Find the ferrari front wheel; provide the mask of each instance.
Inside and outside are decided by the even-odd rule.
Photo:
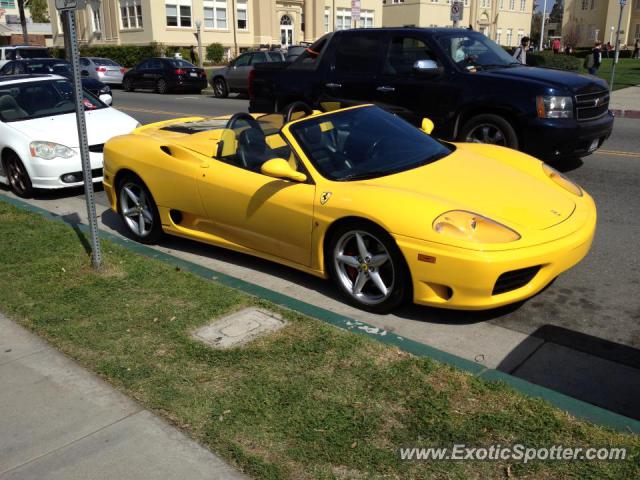
[[[156,243],[162,235],[162,227],[158,211],[154,200],[151,194],[142,180],[133,175],[129,175],[119,182],[118,195],[118,210],[121,215],[128,232],[138,241],[149,244]]]
[[[352,304],[365,310],[377,313],[388,312],[408,299],[411,291],[411,280],[405,260],[395,242],[386,231],[366,221],[338,227],[333,233],[329,243],[327,265],[330,275],[340,291]]]

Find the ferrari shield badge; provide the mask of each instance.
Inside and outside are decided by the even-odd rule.
[[[322,205],[325,205],[331,197],[332,193],[333,192],[323,192],[321,196],[320,201]]]

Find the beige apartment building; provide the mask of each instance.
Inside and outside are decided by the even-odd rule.
[[[529,35],[533,10],[533,0],[464,0],[463,19],[460,23],[461,28],[471,25],[473,29],[482,33],[504,46],[518,46],[521,38]],[[383,11],[383,26],[393,27],[398,26],[441,27],[452,27],[452,22],[450,18],[451,0],[384,0]]]
[[[220,42],[231,52],[261,45],[278,45],[287,46],[304,41],[313,41],[329,31],[355,27],[373,27],[382,25],[382,0],[361,0],[360,18],[357,24],[352,14],[352,0],[103,0],[99,2],[87,0],[87,7],[78,14],[78,31],[81,42],[88,44],[146,44],[156,42],[171,46],[186,46],[194,44],[197,22],[201,24],[203,45]],[[54,0],[49,0],[55,44],[63,45],[62,31]]]
[[[579,40],[577,46],[591,46],[597,40],[614,44],[620,10],[620,0],[565,0],[563,19],[563,31],[573,27]],[[623,10],[620,39],[621,45],[633,45],[636,39],[640,37],[640,0],[628,0]]]

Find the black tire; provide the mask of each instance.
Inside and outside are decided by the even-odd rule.
[[[122,87],[125,92],[133,92],[134,90],[133,83],[131,79],[130,78],[126,78],[123,80]]]
[[[169,91],[169,87],[165,79],[164,78],[160,78],[156,83],[156,89],[155,89],[158,94],[167,94]]]
[[[162,238],[163,233],[160,216],[155,202],[151,193],[143,181],[135,175],[128,174],[118,180],[117,189],[116,187],[117,203],[117,207],[129,236],[141,243],[148,244],[155,244]],[[151,219],[143,220],[145,227],[149,224],[149,231],[141,235],[133,226],[135,223],[139,223],[139,215],[136,221],[135,216],[129,216],[124,213],[127,206],[124,202],[128,202],[133,200],[127,195],[125,188],[129,189],[140,199],[140,192],[144,192],[145,203],[148,208],[148,212]],[[131,187],[135,186],[135,189]]]
[[[331,233],[325,247],[325,267],[334,284],[342,296],[351,304],[361,309],[375,313],[386,313],[392,310],[411,299],[413,291],[411,277],[404,256],[393,239],[385,230],[370,222],[362,220],[356,220],[339,226]],[[336,260],[336,254],[341,248],[341,243],[352,233],[356,231],[369,236],[383,245],[386,252],[378,251],[377,253],[388,253],[389,261],[377,268],[379,277],[385,275],[382,270],[386,268],[386,280],[392,279],[388,295],[374,304],[358,299],[348,288],[343,280],[345,273],[349,275],[348,266],[346,270],[341,271]],[[373,292],[381,293],[368,278],[362,291],[366,298],[365,288]],[[371,258],[376,257],[376,252],[372,248],[376,244],[368,243],[368,250],[372,252]],[[374,269],[370,265],[366,272],[367,277],[374,274]],[[359,267],[352,275],[359,276],[362,271]],[[351,280],[354,287],[357,279],[353,276]],[[392,276],[388,275],[392,269]]]
[[[213,87],[214,96],[217,98],[227,98],[229,94],[229,90],[226,81],[221,77],[214,78],[212,87]]]
[[[3,164],[6,177],[12,192],[19,197],[24,198],[32,198],[34,191],[30,177],[20,158],[13,152],[8,152],[5,156]]]
[[[489,143],[491,144],[500,145],[514,149],[518,149],[519,145],[518,137],[516,132],[510,123],[505,118],[495,114],[480,114],[469,119],[462,127],[458,136],[458,140],[464,142]]]

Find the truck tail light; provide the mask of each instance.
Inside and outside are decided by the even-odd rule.
[[[252,98],[254,94],[254,90],[253,85],[255,74],[256,73],[255,69],[252,69],[249,74],[248,81],[248,94],[250,98]]]

